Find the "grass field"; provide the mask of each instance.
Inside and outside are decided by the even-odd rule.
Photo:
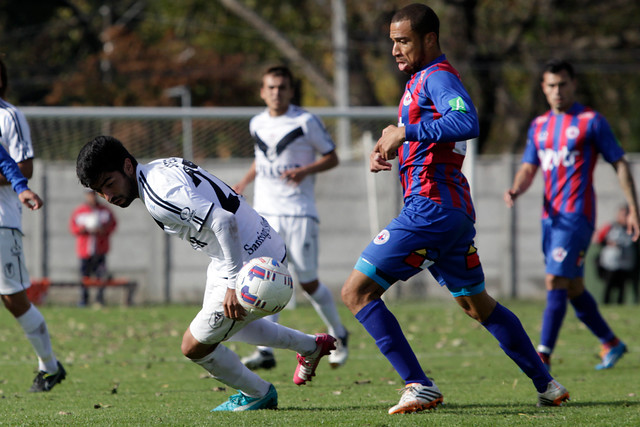
[[[531,383],[503,353],[489,333],[463,314],[452,301],[428,301],[419,303],[390,303],[428,374],[436,381],[445,397],[445,405],[433,412],[391,416],[386,412],[399,398],[397,391],[403,384],[360,325],[341,307],[343,316],[351,333],[351,356],[346,366],[333,371],[325,361],[318,367],[318,376],[308,385],[296,387],[291,380],[296,361],[292,351],[276,350],[278,364],[274,370],[260,372],[262,376],[274,384],[279,392],[279,409],[275,411],[254,411],[243,413],[209,413],[210,409],[227,399],[234,391],[207,377],[204,370],[185,359],[180,352],[181,335],[198,308],[190,306],[167,306],[91,309],[46,306],[41,309],[47,319],[58,356],[68,369],[67,379],[50,393],[33,394],[26,392],[35,374],[35,357],[15,320],[3,309],[0,318],[0,425],[22,426],[31,425],[138,425],[307,426],[330,425],[375,426],[427,425],[442,426],[505,426],[524,425],[579,426],[640,426],[640,348],[638,344],[640,318],[637,306],[602,307],[603,313],[615,330],[629,345],[630,351],[613,370],[594,371],[598,342],[577,320],[569,309],[556,351],[553,375],[571,391],[571,401],[561,408],[536,408],[536,392]],[[320,321],[309,305],[282,312],[282,323],[312,333],[321,331]],[[505,302],[520,317],[533,339],[537,339],[542,302]],[[247,355],[253,348],[243,344],[229,344],[241,355]]]

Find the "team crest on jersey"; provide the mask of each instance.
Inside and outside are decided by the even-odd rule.
[[[580,135],[580,131],[578,127],[576,126],[569,126],[565,131],[565,136],[569,139],[575,139]]]
[[[403,106],[407,106],[411,104],[412,100],[411,92],[407,90],[403,98]]]
[[[214,329],[219,328],[221,325],[224,319],[224,314],[223,312],[216,311],[213,315],[211,320],[213,321],[213,324],[210,323],[210,326]]]
[[[180,216],[181,220],[188,222],[192,220],[195,215],[196,212],[187,207],[185,207],[180,211]]]
[[[546,131],[542,131],[538,134],[537,139],[539,144],[544,144],[546,141],[548,137],[548,132]]]
[[[386,243],[389,239],[390,238],[390,234],[388,230],[384,229],[374,238],[373,243],[377,245],[381,245]]]
[[[583,266],[585,258],[585,251],[581,251],[579,254],[576,264],[576,266],[580,267]]]
[[[560,263],[563,262],[567,255],[567,252],[565,248],[561,247],[557,247],[552,250],[552,259],[556,262]]]

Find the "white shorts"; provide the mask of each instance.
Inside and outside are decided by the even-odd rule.
[[[192,321],[189,327],[191,333],[196,340],[204,344],[215,344],[228,339],[249,323],[264,316],[249,314],[241,321],[233,320],[224,316],[223,302],[227,291],[227,281],[221,278],[220,261],[213,260],[208,264],[206,285],[202,308]],[[285,255],[284,244],[281,239],[267,239],[254,254],[255,257],[270,256],[280,261]]]
[[[304,283],[308,283],[318,279],[318,240],[319,226],[318,222],[315,218],[307,217],[285,216],[278,216],[262,215],[284,240],[287,247],[287,256],[290,264],[292,264],[299,282]]]
[[[16,229],[0,228],[0,265],[2,266],[0,274],[0,295],[11,295],[25,290],[31,286],[30,279],[26,267],[22,243],[22,233]]]

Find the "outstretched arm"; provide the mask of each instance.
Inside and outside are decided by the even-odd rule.
[[[514,181],[510,189],[509,189],[504,193],[503,198],[507,207],[513,207],[515,203],[516,198],[528,190],[534,179],[538,166],[530,163],[522,163],[514,178]]]
[[[640,221],[638,209],[638,204],[634,180],[630,170],[629,164],[625,157],[624,157],[612,163],[612,165],[616,171],[617,177],[624,194],[626,200],[629,207],[629,213],[627,221],[627,233],[632,236],[634,241],[637,241],[640,236]]]

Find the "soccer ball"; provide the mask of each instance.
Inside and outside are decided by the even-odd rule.
[[[249,312],[263,316],[278,313],[287,305],[293,293],[293,280],[286,266],[269,257],[260,257],[251,260],[244,265],[238,274],[236,286],[236,295],[240,304]]]

